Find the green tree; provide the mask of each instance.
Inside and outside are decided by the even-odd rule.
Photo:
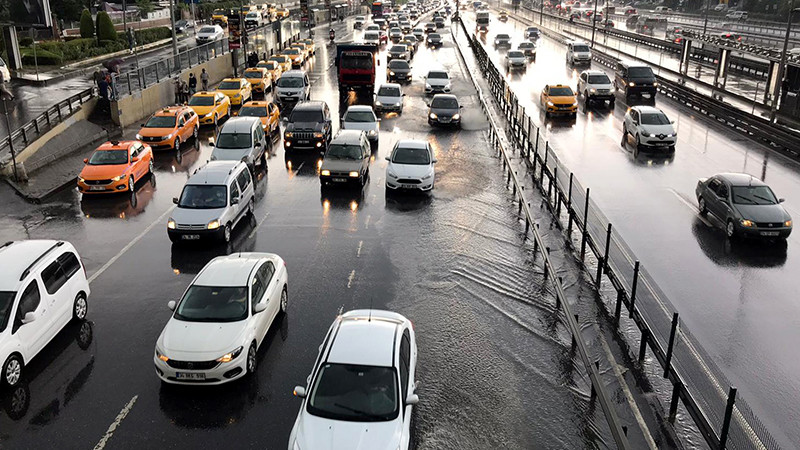
[[[97,36],[99,41],[117,41],[117,33],[111,20],[110,16],[104,11],[100,11],[97,15]]]
[[[144,14],[148,13],[153,12],[155,8],[151,0],[136,0],[135,3],[140,12],[144,15]]]
[[[95,29],[94,22],[92,18],[91,14],[88,9],[84,9],[81,14],[80,19],[80,34],[82,38],[93,38],[95,34]]]
[[[50,3],[52,12],[55,13],[58,18],[71,21],[77,21],[80,19],[85,2],[81,0],[51,0]]]

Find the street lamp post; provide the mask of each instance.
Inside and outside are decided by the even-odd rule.
[[[4,94],[2,100],[4,108],[4,114],[5,114],[8,133],[9,145],[10,152],[12,160],[12,168],[15,181],[19,181],[18,174],[17,175],[16,153],[13,145],[12,130],[10,121],[9,117],[8,104],[7,106],[8,99]]]
[[[173,56],[177,56],[178,52],[177,44],[177,40],[175,28],[175,20],[174,13],[175,7],[174,0],[169,1],[171,27],[172,29],[172,48]]]
[[[709,8],[710,0],[705,0],[705,11],[704,16],[703,35],[705,35],[707,30],[708,20]]]
[[[598,1],[600,0],[595,0],[594,3],[594,10],[592,18],[592,31],[591,44],[592,48],[594,46],[597,21],[597,11]]]
[[[800,12],[800,8],[794,8],[794,0],[791,0],[787,23],[785,38],[776,80],[771,103],[770,118],[771,122],[775,121],[777,111],[778,101],[781,94],[782,87],[786,63],[787,58],[788,46],[790,36],[792,21],[794,17],[794,14]]]

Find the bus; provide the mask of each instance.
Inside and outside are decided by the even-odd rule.
[[[372,6],[372,10],[371,10],[373,18],[381,17],[383,14],[383,2],[381,1],[373,1]]]

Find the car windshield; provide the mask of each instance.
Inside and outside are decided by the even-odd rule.
[[[313,390],[310,395],[307,409],[310,414],[331,419],[363,422],[386,421],[394,419],[399,412],[398,401],[397,376],[394,368],[386,367],[325,363],[320,368]]]
[[[431,104],[431,108],[450,109],[456,109],[459,107],[457,99],[450,97],[445,97],[437,96],[433,98]]]
[[[630,67],[628,70],[629,77],[634,78],[653,78],[653,73],[651,68],[647,67]]]
[[[365,57],[350,57],[343,60],[342,61],[341,67],[345,69],[356,69],[369,70],[373,68],[373,60],[371,56],[367,56]]]
[[[289,48],[284,50],[284,53],[290,55],[295,55],[299,54],[299,50],[296,48]]]
[[[396,87],[384,86],[379,89],[377,96],[392,97],[398,97],[401,95],[400,90],[400,88]]]
[[[430,41],[431,40],[440,40],[441,38],[442,37],[438,34],[435,33],[431,34],[429,36]]]
[[[284,63],[286,62],[288,57],[282,55],[278,55],[276,56],[270,57],[269,60],[275,61],[278,63]]]
[[[128,160],[128,149],[123,150],[103,150],[95,151],[89,159],[88,162],[89,165],[110,165],[127,164]]]
[[[321,110],[316,110],[304,109],[297,110],[297,109],[292,112],[290,119],[290,122],[296,123],[309,122],[319,123],[323,121],[323,115]]]
[[[0,332],[4,331],[6,327],[10,317],[13,304],[16,294],[15,292],[5,291],[0,291]]]
[[[199,33],[204,34],[210,34],[215,32],[215,28],[213,27],[204,27],[200,29]]]
[[[610,84],[611,82],[607,75],[603,74],[599,74],[601,75],[589,75],[588,78],[588,82],[591,84]]]
[[[391,53],[399,53],[404,52],[407,50],[405,46],[406,45],[394,45],[390,50]]]
[[[258,64],[257,67],[260,67],[265,68],[269,70],[275,70],[278,66],[277,62],[273,61],[269,61],[269,62]]]
[[[773,205],[778,203],[778,202],[770,188],[766,186],[732,186],[732,196],[734,204],[753,205]]]
[[[428,150],[425,148],[406,148],[400,147],[395,150],[392,160],[393,163],[401,164],[422,165],[426,165],[430,164],[430,156]]]
[[[434,79],[448,79],[448,76],[446,72],[429,72],[427,78]]]
[[[395,59],[388,63],[388,67],[391,69],[409,69],[410,67],[407,61],[403,60]]]
[[[303,87],[304,83],[302,78],[293,76],[291,77],[282,77],[278,79],[277,85],[278,87],[295,88],[299,88]]]
[[[500,40],[503,39],[507,40],[510,39],[509,35],[505,34],[498,34],[496,37],[496,39]]]
[[[549,95],[552,96],[570,96],[574,95],[572,89],[569,87],[552,87],[551,86]]]
[[[222,149],[245,149],[250,147],[251,143],[251,137],[250,133],[220,133],[216,140],[215,147]]]
[[[248,71],[244,74],[246,78],[250,78],[259,79],[263,78],[263,73],[260,71]]]
[[[520,43],[518,47],[518,48],[522,49],[526,49],[535,48],[535,46],[534,44],[529,42],[524,42],[526,43]]]
[[[222,185],[194,185],[190,184],[185,186],[181,194],[178,204],[178,208],[201,209],[209,209],[224,208],[227,204],[227,193],[226,186]]]
[[[590,50],[588,46],[586,45],[576,45],[572,47],[575,52],[589,52]]]
[[[231,90],[240,89],[242,84],[238,81],[222,81],[217,89],[222,90]]]
[[[508,57],[511,58],[523,58],[525,54],[519,51],[511,51],[509,52],[508,53]]]
[[[192,285],[187,291],[176,310],[174,318],[181,321],[198,322],[234,322],[246,319],[248,314],[247,287],[217,287]]]
[[[176,122],[176,118],[173,116],[152,116],[144,125],[145,128],[173,128]]]
[[[188,105],[193,106],[210,106],[214,105],[214,97],[210,96],[194,96],[190,98]]]
[[[344,121],[347,122],[353,122],[370,123],[376,121],[376,117],[372,111],[348,111],[345,116]]]
[[[259,14],[260,13],[250,12],[252,13],[248,13],[246,17],[249,18],[258,18]]]
[[[651,113],[647,114],[641,114],[641,123],[645,125],[668,125],[670,122],[666,115],[662,113]]]
[[[365,33],[364,38],[366,40],[378,40],[379,38],[379,33],[373,33],[367,32],[369,33]]]
[[[243,106],[239,112],[239,116],[248,117],[246,116],[257,117],[262,117],[267,116],[267,111],[266,107],[262,106]]]
[[[341,159],[345,159],[356,160],[361,159],[361,147],[356,145],[347,145],[332,143],[327,151],[325,155],[326,158]]]

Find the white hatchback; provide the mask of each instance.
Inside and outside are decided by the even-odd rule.
[[[258,350],[272,323],[280,312],[285,313],[288,305],[288,276],[284,261],[278,255],[267,253],[238,253],[212,259],[197,275],[178,302],[170,301],[167,306],[174,311],[157,340],[154,355],[155,372],[163,382],[175,384],[201,384],[212,385],[225,383],[255,372]]]
[[[387,194],[392,191],[403,190],[415,190],[428,191],[432,190],[435,184],[435,165],[437,161],[429,144],[425,141],[411,140],[402,140],[397,142],[390,156],[386,157],[388,163],[386,173],[386,182]]]
[[[404,450],[409,449],[412,408],[419,400],[415,392],[417,386],[416,377],[417,347],[412,322],[398,313],[378,310],[354,310],[337,317],[329,329],[312,371],[307,380],[309,389],[298,385],[293,392],[303,401],[289,439],[288,449],[329,449],[350,448]]]

